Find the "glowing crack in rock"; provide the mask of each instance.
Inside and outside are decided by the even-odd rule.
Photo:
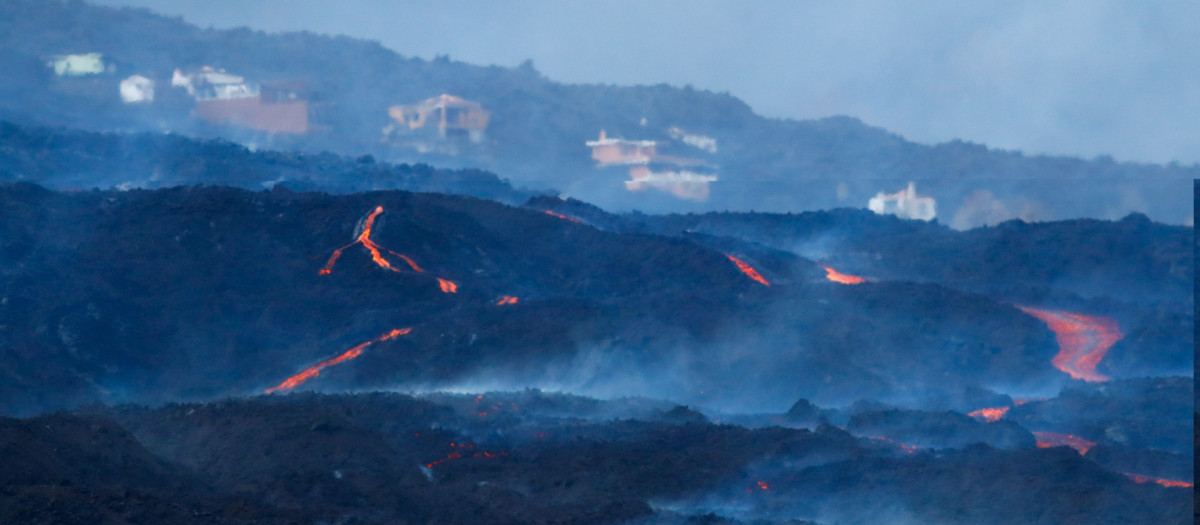
[[[309,367],[274,387],[266,389],[265,393],[269,394],[282,390],[290,390],[312,378],[319,376],[320,370],[358,357],[367,346],[401,336],[411,332],[411,327],[401,329],[394,329],[372,340],[360,344],[350,349],[338,356]]]
[[[857,276],[844,274],[837,271],[830,267],[824,267],[827,273],[826,278],[831,281],[848,285],[857,285],[866,282],[864,278]]]
[[[495,305],[510,305],[518,303],[518,297],[512,296],[503,296]]]
[[[738,268],[741,271],[752,279],[766,286],[770,286],[769,282],[751,266],[743,261],[729,254],[725,254]]]
[[[993,408],[983,408],[968,413],[969,416],[982,418],[988,422],[993,422],[997,421],[1003,417],[1011,407],[997,407]]]
[[[1061,446],[1068,446],[1078,451],[1081,455],[1085,454],[1088,450],[1096,445],[1096,442],[1091,442],[1079,437],[1069,434],[1035,431],[1031,433],[1035,436],[1037,448],[1047,448]]]
[[[1020,310],[1046,323],[1055,334],[1060,350],[1052,360],[1053,366],[1075,378],[1090,382],[1102,382],[1110,379],[1106,376],[1095,371],[1096,367],[1114,343],[1124,338],[1115,321],[1109,318],[1017,306]]]

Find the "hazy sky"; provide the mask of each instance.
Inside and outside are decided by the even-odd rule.
[[[1200,163],[1200,0],[1113,1],[1107,0],[904,1],[682,0],[609,0],[590,2],[562,0],[483,1],[329,0],[95,0],[102,4],[143,6],[206,27],[246,26],[271,32],[301,30],[373,39],[404,55],[431,58],[442,53],[472,64],[514,66],[529,58],[550,79],[569,83],[670,84],[732,93],[764,116],[803,119],[841,114],[853,116],[919,142],[932,143],[959,138],[999,148],[1087,157],[1108,154],[1122,161]]]

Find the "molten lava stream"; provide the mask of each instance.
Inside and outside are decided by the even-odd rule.
[[[1061,446],[1068,446],[1078,451],[1081,455],[1085,454],[1088,450],[1096,445],[1096,442],[1091,442],[1079,437],[1068,434],[1035,431],[1031,433],[1035,436],[1037,448],[1045,448]]]
[[[440,288],[442,292],[447,293],[457,293],[457,284],[445,279],[438,278]]]
[[[359,344],[340,355],[307,368],[303,371],[293,376],[276,386],[266,389],[265,393],[269,394],[281,390],[290,390],[312,378],[319,376],[319,371],[330,366],[336,365],[359,356],[364,348],[375,343],[391,339],[410,333],[410,328],[395,329],[372,340]]]
[[[858,276],[843,274],[830,267],[824,267],[827,273],[826,278],[831,281],[843,284],[852,285],[861,284],[867,281],[863,278]]]
[[[375,221],[384,210],[382,206],[377,206],[368,216],[364,224],[363,230],[353,242],[334,251],[330,258],[325,265],[319,272],[320,276],[331,274],[334,267],[344,250],[356,244],[362,244],[370,253],[373,261],[382,268],[397,272],[402,271],[392,266],[383,256],[380,247],[369,238]],[[388,252],[402,259],[416,272],[424,272],[411,258],[388,249]]]
[[[725,254],[739,269],[741,271],[752,279],[766,286],[770,286],[769,282],[751,266],[743,261],[729,254]]]
[[[1121,473],[1138,483],[1156,483],[1165,487],[1192,487],[1195,485],[1191,482],[1159,478],[1130,473]]]
[[[518,297],[514,296],[503,296],[495,305],[510,305],[518,303]]]
[[[581,223],[581,221],[572,217],[567,216],[556,213],[549,210],[545,210],[545,213],[551,216],[568,221],[577,223]]]
[[[988,422],[993,422],[997,421],[1003,417],[1011,407],[997,407],[993,408],[983,408],[968,413],[969,416],[982,418]]]
[[[1092,382],[1100,382],[1110,380],[1107,376],[1096,372],[1095,368],[1104,357],[1111,346],[1123,337],[1115,321],[1109,318],[1089,316],[1080,314],[1037,309],[1021,306],[1016,306],[1022,311],[1044,322],[1055,332],[1060,351],[1052,360],[1052,365],[1074,378]]]

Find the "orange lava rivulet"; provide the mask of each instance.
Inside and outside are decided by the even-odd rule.
[[[274,387],[266,389],[265,393],[269,394],[282,390],[290,390],[312,378],[319,376],[320,370],[358,357],[367,346],[375,343],[392,339],[411,332],[410,328],[394,329],[372,340],[360,344],[350,349],[338,356],[309,367]]]
[[[1186,488],[1195,486],[1192,482],[1159,478],[1129,473],[1122,473],[1137,483],[1156,483],[1165,487],[1182,487]]]
[[[1052,360],[1053,366],[1068,374],[1073,378],[1091,382],[1100,382],[1110,380],[1107,376],[1097,372],[1096,367],[1104,357],[1112,345],[1124,337],[1114,320],[1110,318],[1016,306],[1022,311],[1046,323],[1055,334],[1060,350]]]
[[[518,297],[514,296],[503,296],[499,301],[494,304],[499,305],[510,305],[518,303]]]
[[[751,266],[743,261],[729,254],[725,254],[738,268],[741,271],[752,279],[766,286],[770,286],[769,282]]]
[[[561,219],[576,223],[581,223],[581,221],[575,218],[553,212],[549,210],[545,210],[545,213],[551,216]]]
[[[837,271],[830,267],[824,267],[827,273],[826,278],[831,281],[843,284],[851,285],[862,284],[867,280],[858,276],[844,274]]]
[[[381,249],[370,237],[374,223],[378,216],[384,212],[383,206],[377,206],[366,218],[362,231],[353,242],[335,250],[325,265],[319,272],[320,276],[331,274],[336,263],[346,249],[356,244],[362,244],[370,253],[373,261],[382,268],[396,272],[402,272],[399,268],[394,267],[383,255]],[[387,252],[401,259],[415,272],[424,273],[423,269],[410,257],[387,249]],[[445,293],[457,293],[457,284],[445,279],[438,278],[440,289]]]

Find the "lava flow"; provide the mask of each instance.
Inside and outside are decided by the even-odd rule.
[[[896,447],[908,454],[916,454],[918,447],[897,441],[888,437],[880,436],[867,436],[868,439],[881,443]]]
[[[355,244],[362,244],[371,253],[372,259],[376,264],[383,268],[393,271],[399,272],[400,270],[394,267],[382,256],[379,246],[370,239],[370,234],[375,220],[384,210],[382,206],[377,206],[377,208],[370,213],[365,222],[363,230],[353,242],[336,250],[319,273],[322,275],[330,274],[336,262],[344,250]]]
[[[867,281],[863,278],[858,276],[843,274],[830,267],[824,267],[827,273],[826,278],[831,281],[849,285],[861,284]]]
[[[364,348],[375,343],[391,339],[410,333],[410,328],[394,329],[387,333],[370,341],[359,344],[340,355],[307,368],[303,371],[289,378],[277,386],[266,389],[265,393],[269,394],[281,390],[290,390],[310,379],[318,376],[321,369],[341,363],[359,356]]]
[[[438,278],[440,288],[442,292],[447,293],[457,293],[457,284],[445,279]]]
[[[1073,435],[1048,432],[1041,432],[1035,431],[1031,433],[1035,436],[1037,448],[1047,448],[1059,446],[1068,446],[1078,451],[1081,455],[1085,454],[1088,450],[1097,444]]]
[[[1122,473],[1137,483],[1147,483],[1151,482],[1156,483],[1165,487],[1193,487],[1194,483],[1183,481],[1158,478],[1129,473]]]
[[[551,216],[561,219],[577,223],[581,223],[581,221],[572,217],[567,216],[553,212],[549,210],[545,210],[545,213]]]
[[[994,408],[983,408],[968,413],[969,416],[982,418],[988,422],[993,422],[997,421],[1003,417],[1011,407],[998,407]]]
[[[518,303],[518,297],[512,296],[503,296],[495,305],[510,305]]]
[[[1044,322],[1055,332],[1060,351],[1052,360],[1053,365],[1073,378],[1093,382],[1108,381],[1108,377],[1094,370],[1112,345],[1123,337],[1115,321],[1109,318],[1046,310],[1017,306],[1022,311]]]
[[[457,459],[465,457],[474,457],[495,458],[503,456],[508,456],[508,452],[491,453],[486,451],[472,452],[469,456],[464,456],[462,450],[455,450],[455,451],[445,457],[445,458],[428,463],[424,466],[431,469],[437,465],[453,459]],[[471,450],[475,449],[475,445],[468,443],[455,443],[453,442],[449,445],[453,448],[459,448]]]
[[[739,269],[741,271],[751,278],[766,286],[770,286],[770,283],[750,265],[730,254],[725,254]]]

